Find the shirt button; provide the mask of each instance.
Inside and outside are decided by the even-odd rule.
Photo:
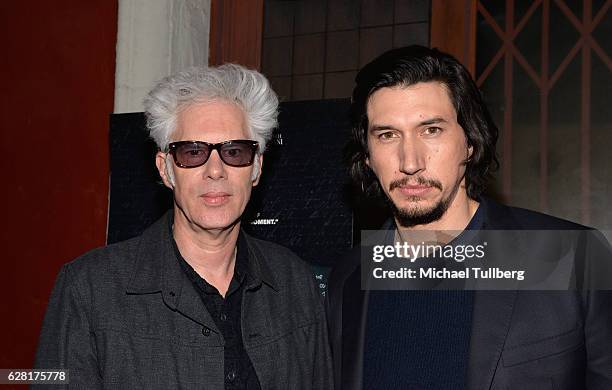
[[[227,315],[225,313],[221,313],[220,318],[222,321],[226,321],[227,319]]]
[[[210,334],[210,328],[206,327],[203,327],[202,329],[202,333],[203,335],[208,337]]]
[[[228,380],[228,381],[232,382],[236,379],[237,375],[235,371],[233,370],[229,372],[228,373],[226,377]]]

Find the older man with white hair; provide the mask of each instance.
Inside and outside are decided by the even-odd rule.
[[[155,161],[163,182],[174,193],[174,207],[139,237],[92,251],[63,267],[53,290],[42,329],[35,366],[39,368],[68,368],[70,385],[79,387],[249,389],[331,389],[331,364],[324,313],[309,267],[287,248],[248,236],[241,229],[241,216],[260,177],[264,150],[277,123],[278,99],[262,74],[230,63],[216,68],[194,68],[162,80],[149,94],[145,101],[147,125],[159,148]]]

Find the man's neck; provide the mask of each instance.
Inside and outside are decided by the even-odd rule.
[[[175,208],[173,231],[173,235],[178,248],[185,261],[204,279],[218,290],[224,297],[234,273],[237,242],[240,229],[240,221],[225,229],[211,230],[205,230],[187,220],[180,209]]]

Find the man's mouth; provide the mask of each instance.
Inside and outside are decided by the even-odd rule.
[[[228,193],[222,192],[208,192],[202,195],[201,196],[201,197],[206,205],[213,206],[217,206],[222,205],[228,202],[229,200],[230,195]]]
[[[397,187],[400,192],[404,195],[407,196],[422,196],[426,194],[431,191],[433,187],[428,185],[417,184],[413,185],[408,184]]]
[[[441,192],[442,188],[441,184],[439,181],[431,179],[427,179],[420,177],[415,178],[405,178],[398,180],[392,181],[390,184],[390,192],[396,189],[403,195],[409,197],[420,197],[426,195],[435,189],[439,189]]]

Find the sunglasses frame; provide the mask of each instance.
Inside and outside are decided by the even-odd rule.
[[[189,140],[173,142],[168,145],[168,153],[172,155],[174,162],[178,167],[185,168],[196,168],[205,164],[210,158],[210,157],[215,149],[223,163],[232,167],[244,167],[252,165],[253,163],[259,147],[259,143],[257,141],[241,139],[231,140],[216,143],[210,143],[202,141]],[[204,145],[209,149],[208,155],[202,163],[194,166],[187,166],[177,161],[176,154],[179,147],[188,144],[195,144],[199,146]],[[221,151],[221,147],[230,144],[245,144],[251,147],[252,151],[252,155],[248,163],[237,165],[227,163],[222,156]]]

